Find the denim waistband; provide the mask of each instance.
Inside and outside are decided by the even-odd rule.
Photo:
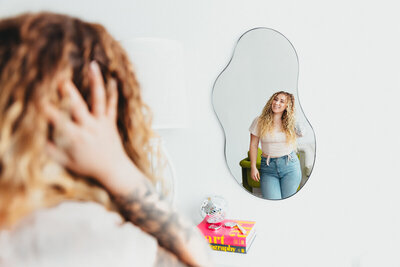
[[[286,155],[280,157],[274,158],[272,158],[274,160],[279,159],[283,158],[282,159],[286,157],[286,164],[288,164],[288,161],[292,159],[293,156],[291,155],[295,152],[293,150],[292,152]],[[270,155],[269,155],[266,157],[263,156],[261,157],[266,159],[266,164],[268,167],[271,159]]]

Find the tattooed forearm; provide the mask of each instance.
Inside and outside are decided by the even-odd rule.
[[[188,242],[194,232],[193,226],[187,225],[179,220],[179,217],[176,212],[170,211],[165,203],[158,202],[155,195],[148,192],[140,197],[140,192],[132,192],[132,194],[125,196],[117,196],[116,201],[119,205],[121,213],[126,219],[132,222],[144,230],[157,238],[160,245],[166,248],[179,256],[180,250],[179,244],[175,240],[176,232],[179,231],[184,242]]]
[[[159,245],[176,255],[179,259],[192,266],[205,264],[194,261],[194,254],[207,255],[204,253],[208,248],[205,244],[204,239],[197,230],[194,225],[182,218],[177,212],[173,211],[167,203],[160,200],[152,185],[147,181],[143,181],[143,186],[138,186],[129,194],[114,196],[115,200],[119,207],[121,213],[125,218],[141,228],[141,229],[157,238]]]

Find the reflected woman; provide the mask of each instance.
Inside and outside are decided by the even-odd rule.
[[[256,117],[249,128],[251,140],[250,145],[251,177],[254,181],[259,181],[263,198],[268,199],[282,199],[292,196],[297,190],[302,178],[300,163],[295,151],[296,149],[296,140],[298,136],[302,136],[301,131],[295,127],[295,100],[293,95],[287,92],[281,91],[273,94],[264,107],[260,116]],[[256,164],[259,142],[261,141],[262,152],[260,170],[256,168]]]

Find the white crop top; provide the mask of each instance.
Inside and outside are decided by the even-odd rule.
[[[262,152],[270,157],[281,157],[289,154],[295,150],[295,144],[286,144],[286,135],[284,132],[274,131],[273,133],[269,133],[265,136],[260,139],[261,143],[261,148]],[[249,129],[250,133],[258,137],[260,137],[258,130],[258,115],[253,121]],[[296,132],[299,136],[300,134],[296,128]]]

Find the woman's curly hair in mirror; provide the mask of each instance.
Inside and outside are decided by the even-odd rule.
[[[295,143],[296,141],[295,122],[296,124],[295,115],[295,100],[293,94],[284,91],[280,91],[273,94],[267,102],[263,109],[261,114],[259,117],[258,125],[258,129],[260,133],[260,136],[264,136],[268,133],[272,132],[273,128],[273,121],[274,114],[272,109],[272,105],[273,101],[278,95],[282,94],[286,96],[287,106],[282,115],[282,124],[283,130],[286,136],[287,143]]]

